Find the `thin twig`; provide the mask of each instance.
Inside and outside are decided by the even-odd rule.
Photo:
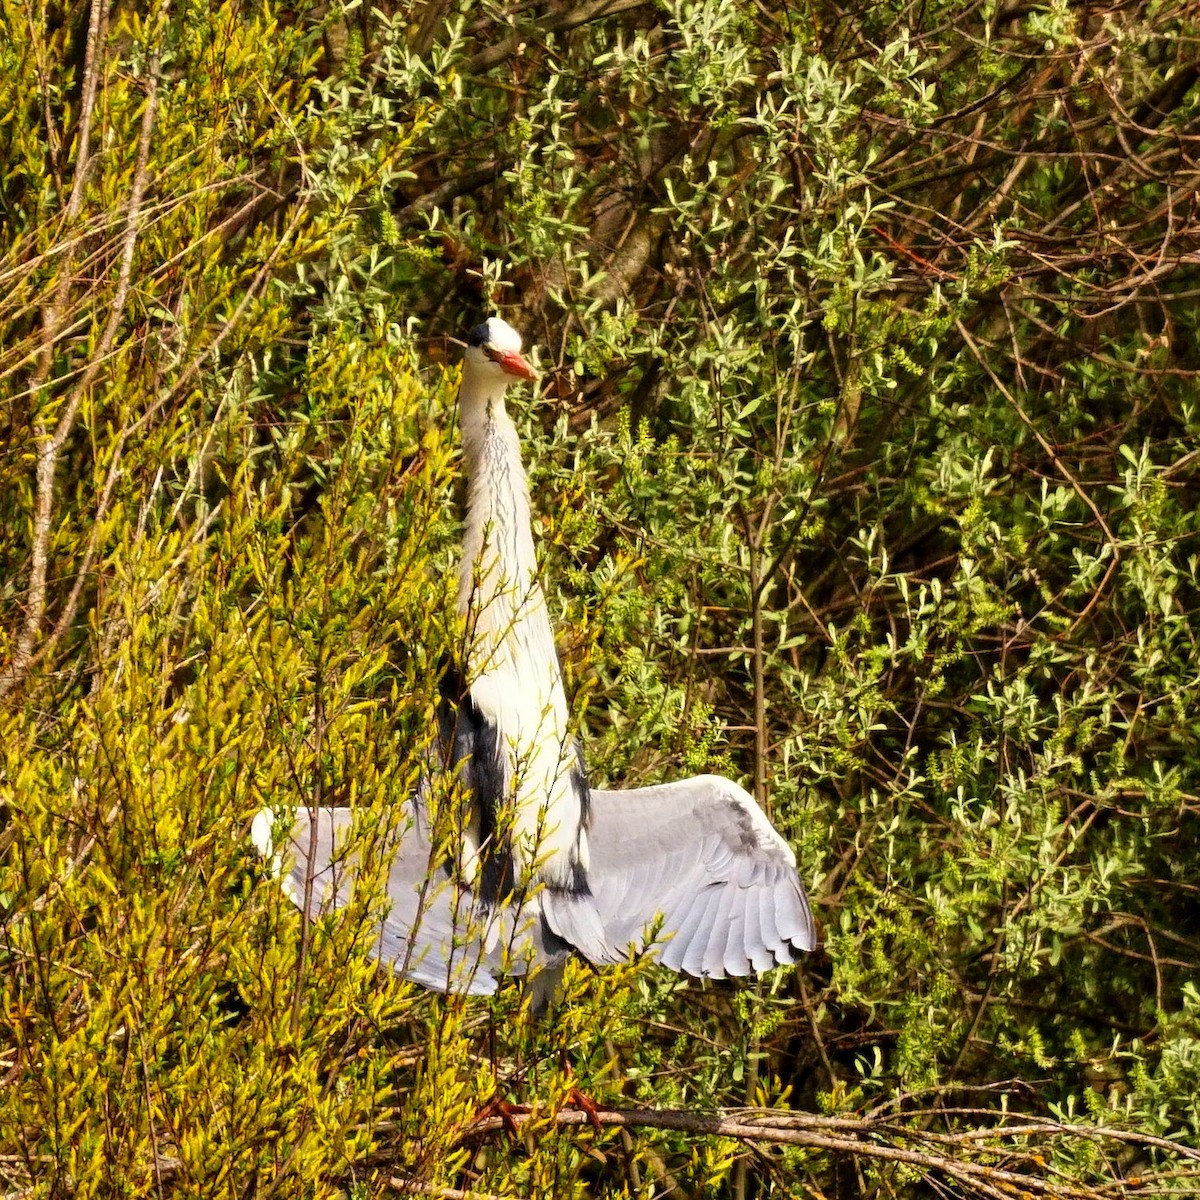
[[[1118,543],[1107,521],[1092,498],[1062,461],[1055,449],[1028,415],[1019,401],[997,376],[961,320],[956,320],[956,326],[965,343],[991,380],[1035,438],[1055,468],[1090,511],[1100,527],[1111,552],[1111,559],[1105,574],[1085,607],[1076,617],[1071,627],[1072,632],[1082,623],[1098,603],[1119,565],[1121,557]]]
[[[418,1195],[435,1197],[439,1200],[502,1200],[494,1194],[471,1190],[464,1190],[446,1187],[440,1187],[401,1179],[397,1177],[391,1177],[388,1182],[389,1187],[407,1195]]]
[[[128,204],[117,284],[105,329],[85,371],[76,383],[51,435],[39,438],[35,471],[35,513],[28,600],[24,619],[11,662],[0,676],[0,699],[6,695],[25,678],[34,661],[33,649],[45,617],[46,589],[55,477],[59,453],[72,429],[82,400],[95,380],[115,338],[123,316],[128,295],[143,201],[149,179],[148,164],[150,147],[157,111],[160,52],[156,45],[149,62],[146,100],[140,129],[135,173]],[[38,369],[43,384],[48,379],[57,315],[50,315],[43,360]],[[80,153],[84,158],[83,166],[76,171],[76,186],[68,206],[68,219],[74,216],[82,190],[81,181],[87,162],[83,143]],[[165,12],[167,3],[163,0],[156,18]],[[65,276],[69,287],[70,269]]]

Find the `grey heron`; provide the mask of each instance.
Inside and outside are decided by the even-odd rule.
[[[535,974],[535,1003],[544,1003],[571,952],[599,967],[642,951],[674,970],[705,977],[741,976],[789,963],[816,946],[815,927],[791,849],[746,790],[715,774],[627,790],[588,789],[582,755],[569,732],[567,703],[547,608],[537,577],[527,482],[515,427],[504,406],[511,382],[536,379],[516,331],[494,316],[469,333],[463,364],[460,407],[468,502],[458,600],[467,628],[463,670],[446,697],[439,719],[441,741],[470,801],[454,862],[436,848],[427,808],[428,780],[406,801],[399,825],[387,843],[387,909],[378,926],[377,955],[402,975],[441,992],[491,994],[502,974]],[[251,834],[259,852],[278,861],[288,895],[312,916],[346,904],[358,870],[350,808],[303,808],[258,813]]]

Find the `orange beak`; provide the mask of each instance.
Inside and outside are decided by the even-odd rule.
[[[526,359],[519,352],[490,350],[487,355],[507,373],[521,379],[532,381],[538,379],[538,373]]]

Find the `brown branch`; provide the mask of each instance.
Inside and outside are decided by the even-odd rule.
[[[451,7],[452,0],[427,0],[420,12],[420,20],[411,44],[412,51],[416,56],[423,57],[429,54],[435,43],[439,32],[444,25],[446,15]]]
[[[0,699],[7,695],[62,638],[75,615],[86,576],[94,560],[100,524],[110,504],[124,444],[190,382],[235,327],[267,281],[278,258],[307,216],[307,207],[301,202],[232,314],[222,324],[214,337],[197,353],[172,386],[130,426],[121,431],[93,521],[82,563],[63,611],[50,634],[35,652],[33,642],[44,618],[45,562],[41,567],[42,594],[36,628],[30,634],[33,588],[21,639],[10,665],[0,673]],[[126,234],[122,242],[122,269],[117,294],[103,338],[75,386],[70,403],[72,419],[84,392],[107,359],[129,289],[133,251],[138,229],[135,221],[127,220]],[[139,205],[147,182],[146,162],[140,151],[144,146],[148,156],[148,138],[154,115],[152,100],[157,84],[157,54],[154,60],[155,75],[148,86],[148,102],[144,117],[135,190],[140,179]],[[55,458],[70,429],[61,418],[53,438],[48,438],[44,446]],[[260,203],[260,195],[238,212]],[[49,531],[47,518],[46,543]]]
[[[480,167],[455,176],[442,182],[406,205],[395,213],[395,219],[398,224],[404,224],[417,216],[470,193],[492,182],[511,165],[511,160],[498,158],[491,160]]]
[[[94,382],[106,357],[111,349],[122,318],[130,286],[136,242],[140,229],[142,204],[149,181],[148,163],[150,146],[157,109],[160,54],[156,46],[149,64],[146,101],[141,123],[134,179],[131,190],[121,248],[120,264],[116,289],[105,328],[85,371],[76,384],[47,449],[55,460],[70,431],[83,396]]]
[[[83,81],[78,139],[79,145],[72,189],[64,215],[64,224],[69,225],[75,220],[81,207],[84,187],[91,163],[90,144],[90,132],[98,85],[99,73],[97,62],[99,44],[107,24],[107,11],[103,0],[92,0],[85,46]],[[69,271],[66,283],[69,287]]]
[[[589,282],[594,301],[600,308],[612,308],[621,298],[629,296],[633,284],[644,272],[654,248],[667,226],[667,220],[663,215],[651,213],[638,217],[621,244],[611,255],[600,272]]]
[[[997,376],[961,320],[956,320],[955,324],[965,343],[996,387],[1009,403],[1021,421],[1030,431],[1061,476],[1090,511],[1100,527],[1111,553],[1110,563],[1095,591],[1083,609],[1075,618],[1071,627],[1072,632],[1082,623],[1098,603],[1119,565],[1121,556],[1118,543],[1107,521],[1092,498],[1062,461],[1055,449],[1028,415],[1016,397]]]
[[[576,1109],[564,1109],[555,1114],[512,1113],[484,1118],[468,1126],[459,1137],[460,1145],[516,1125],[518,1129],[531,1120],[546,1121],[561,1128],[595,1125],[626,1129],[645,1128],[731,1138],[741,1141],[800,1146],[903,1164],[925,1172],[951,1178],[997,1200],[1011,1200],[1013,1186],[1027,1194],[1088,1199],[1099,1194],[1094,1188],[949,1157],[942,1153],[882,1143],[880,1137],[945,1144],[961,1149],[983,1140],[1009,1141],[1041,1135],[1047,1137],[1074,1136],[1096,1141],[1109,1140],[1131,1145],[1152,1146],[1200,1163],[1200,1150],[1129,1130],[1038,1121],[967,1131],[959,1135],[934,1135],[908,1128],[898,1122],[822,1117],[811,1114],[746,1111],[728,1115],[692,1112],[686,1110],[600,1109],[594,1114]],[[1044,1166],[1032,1152],[1028,1161]],[[995,1153],[995,1149],[980,1147],[980,1152]]]
[[[388,1181],[387,1186],[406,1195],[418,1195],[435,1197],[439,1200],[502,1200],[502,1198],[489,1193],[445,1187],[440,1187],[408,1180],[404,1180],[397,1177],[391,1177]]]
[[[646,0],[591,0],[557,14],[549,16],[536,24],[536,33],[564,33],[596,20],[643,6]],[[461,71],[468,76],[478,74],[519,53],[530,34],[517,32],[476,53],[463,64]]]
[[[530,1122],[570,1128],[655,1129],[779,1145],[794,1145],[911,1166],[927,1175],[945,1175],[994,1200],[1039,1196],[1076,1200],[1093,1200],[1112,1193],[1114,1183],[1122,1196],[1156,1194],[1155,1184],[1164,1179],[1195,1179],[1200,1165],[1200,1149],[1134,1130],[1101,1126],[1066,1124],[1049,1120],[1022,1120],[1019,1113],[1007,1114],[1013,1124],[996,1124],[949,1134],[912,1129],[911,1120],[926,1117],[993,1120],[1005,1118],[989,1108],[915,1109],[895,1116],[829,1117],[809,1113],[754,1109],[731,1110],[723,1114],[674,1109],[598,1109],[593,1111],[565,1108],[556,1113],[510,1111],[474,1121],[460,1131],[456,1144],[465,1145],[501,1132],[521,1131]],[[1067,1137],[1164,1151],[1199,1167],[1156,1173],[1142,1171],[1128,1179],[1115,1176],[1111,1184],[1083,1185],[1066,1180],[1027,1139]],[[930,1143],[963,1153],[1019,1155],[1051,1178],[950,1157],[944,1153],[890,1144],[882,1140]],[[489,1193],[436,1186],[421,1180],[392,1175],[386,1185],[400,1193],[432,1196],[448,1200],[493,1200]],[[155,1156],[154,1168],[163,1180],[177,1174],[180,1161],[171,1155]],[[371,1125],[377,1136],[398,1129],[396,1122],[386,1121]],[[383,1163],[390,1157],[383,1147],[364,1161]]]
[[[30,562],[30,576],[26,616],[15,647],[12,661],[0,674],[0,700],[28,671],[32,649],[44,616],[54,466],[57,450],[49,454],[45,426],[39,419],[34,422],[34,431],[39,441],[35,474],[35,523]],[[98,49],[106,16],[103,0],[92,0],[86,40],[77,156],[73,185],[64,214],[64,223],[69,226],[78,216],[90,162],[90,131],[98,84]],[[43,311],[42,336],[30,389],[35,394],[45,387],[53,364],[53,349],[60,332],[62,310],[66,307],[73,274],[73,255],[69,255],[53,299]]]
[[[55,476],[59,453],[70,433],[82,400],[94,381],[111,348],[121,321],[130,287],[136,242],[140,227],[142,205],[149,179],[148,163],[150,147],[157,111],[160,52],[156,45],[149,62],[146,100],[140,128],[135,172],[128,205],[116,288],[105,328],[88,365],[72,391],[52,435],[39,438],[35,471],[35,513],[29,591],[25,617],[10,664],[0,675],[0,700],[24,679],[34,662],[34,646],[45,617],[46,589]],[[58,314],[50,314],[42,361],[38,369],[43,385],[49,374]],[[75,187],[68,205],[68,218],[76,215],[86,163],[86,140],[81,146],[82,167],[77,168]],[[156,17],[164,13],[168,4],[163,0]],[[70,287],[70,269],[64,274],[65,286]],[[95,90],[95,65],[93,61],[91,87]],[[93,14],[99,11],[98,3],[93,6]]]

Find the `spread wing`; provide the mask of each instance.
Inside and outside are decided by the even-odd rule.
[[[540,929],[527,913],[510,905],[498,909],[483,905],[455,877],[433,843],[420,798],[404,806],[401,828],[383,834],[377,852],[386,864],[386,904],[376,930],[375,956],[401,975],[436,991],[475,995],[495,992],[499,972],[521,974],[541,946]],[[264,856],[281,860],[283,888],[290,899],[313,919],[349,904],[360,869],[361,856],[373,839],[362,830],[355,830],[353,809],[320,807],[289,809],[281,817],[265,809],[255,820],[252,837]]]
[[[647,931],[661,918],[661,925],[649,952],[673,970],[707,977],[740,976],[793,962],[800,952],[816,948],[816,934],[810,908],[795,868],[795,856],[748,793],[726,778],[704,775],[663,785],[617,791],[592,790],[588,880],[611,944],[643,948]]]
[[[785,964],[816,946],[815,928],[792,852],[747,792],[725,778],[708,775],[657,786],[618,791],[592,790],[588,883],[609,946],[643,948],[670,969],[707,977],[740,976]],[[544,1006],[565,959],[564,944],[546,928],[537,902],[491,906],[479,902],[455,877],[432,842],[420,795],[404,806],[402,828],[386,836],[381,852],[387,860],[386,909],[377,926],[376,956],[402,975],[436,991],[478,995],[494,993],[498,975],[534,973],[534,996]],[[255,820],[251,836],[264,857],[283,859],[283,887],[291,899],[315,918],[346,905],[352,897],[364,839],[353,835],[353,809],[290,809],[282,819],[265,808]],[[291,826],[282,856],[275,852],[288,819]],[[645,948],[646,932],[658,926],[654,942]],[[588,956],[589,945],[575,947]]]

